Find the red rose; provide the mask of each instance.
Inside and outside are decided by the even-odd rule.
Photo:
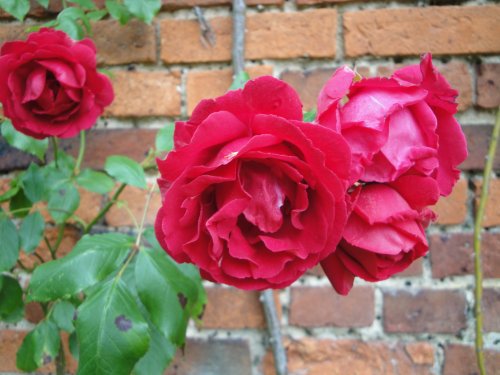
[[[176,148],[162,161],[157,161],[161,177],[158,181],[162,193],[163,203],[158,213],[155,226],[157,238],[167,252],[178,262],[191,262],[199,267],[204,278],[246,289],[282,288],[290,284],[334,250],[341,237],[346,219],[346,190],[350,161],[350,149],[340,135],[324,127],[302,122],[302,107],[296,92],[285,83],[272,77],[262,77],[247,83],[244,89],[232,91],[214,100],[204,100],[198,105],[189,121],[177,123],[174,137]]]
[[[82,130],[90,128],[102,113],[104,108],[112,102],[114,95],[109,79],[96,71],[96,48],[90,39],[75,42],[63,32],[50,29],[43,29],[29,35],[26,41],[5,42],[0,51],[0,84],[0,101],[2,102],[5,116],[9,118],[16,129],[25,134],[40,139],[50,136],[65,138],[75,136]]]
[[[355,276],[373,282],[387,279],[394,274],[403,271],[415,260],[425,255],[428,249],[424,228],[434,214],[428,209],[414,210],[402,196],[394,189],[384,184],[369,184],[354,192],[360,196],[356,196],[353,210],[346,225],[341,242],[334,253],[321,262],[322,267],[336,291],[345,296],[352,287]],[[414,185],[410,190],[416,190]],[[411,196],[410,192],[406,193]]]
[[[431,54],[426,54],[419,65],[414,65],[396,71],[391,78],[370,78],[354,82],[355,73],[347,68],[338,69],[324,87],[318,99],[318,123],[341,132],[351,147],[353,158],[353,169],[352,182],[358,179],[367,182],[391,182],[406,174],[423,176],[437,181],[438,195],[449,195],[459,176],[459,171],[456,167],[467,158],[465,137],[458,123],[453,116],[456,112],[455,98],[458,94],[432,65]],[[341,105],[341,99],[347,94],[347,103]]]

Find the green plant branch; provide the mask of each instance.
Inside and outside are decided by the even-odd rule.
[[[56,242],[53,247],[49,248],[50,253],[53,260],[57,259],[57,252],[60,245],[64,237],[64,232],[66,225],[66,221],[65,221],[58,226],[58,232]]]
[[[53,148],[54,158],[55,167],[58,168],[58,142],[56,138],[54,137],[50,137],[50,141],[52,145]]]
[[[474,308],[476,337],[475,340],[475,347],[477,363],[480,375],[486,375],[485,361],[483,347],[483,322],[482,305],[483,285],[482,287],[483,277],[481,259],[481,241],[482,223],[488,199],[490,183],[500,130],[500,106],[497,111],[497,115],[490,142],[483,175],[483,180],[480,199],[475,219],[474,230],[474,252],[475,256],[474,260],[475,280],[475,304]]]
[[[89,233],[92,228],[109,210],[113,205],[113,204],[117,202],[120,195],[123,191],[127,185],[126,183],[122,183],[119,187],[115,192],[113,196],[99,212],[96,216],[84,229],[83,233],[85,234]]]
[[[75,166],[73,173],[73,177],[79,174],[80,173],[80,169],[83,159],[85,153],[86,141],[86,134],[84,130],[80,132],[80,144],[78,156],[76,161]]]

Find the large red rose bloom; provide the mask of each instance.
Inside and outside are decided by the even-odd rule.
[[[81,131],[92,127],[97,119],[114,98],[113,90],[109,79],[96,71],[96,48],[90,39],[75,42],[63,32],[50,29],[43,29],[38,32],[30,34],[26,41],[7,42],[1,47],[0,58],[0,101],[3,105],[4,115],[10,119],[17,130],[27,135],[40,139],[50,136],[65,138],[75,136]]]
[[[164,249],[178,262],[191,262],[199,267],[204,278],[246,289],[282,288],[288,286],[307,270],[332,253],[340,240],[347,216],[346,193],[350,162],[350,149],[340,135],[325,127],[302,122],[302,107],[296,92],[285,83],[271,77],[263,77],[247,83],[244,89],[232,91],[214,100],[204,100],[198,105],[189,121],[176,123],[175,140],[176,149],[168,154],[165,160],[157,161],[161,177],[159,181],[163,202],[156,219],[156,235]]]

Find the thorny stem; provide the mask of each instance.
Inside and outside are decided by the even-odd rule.
[[[96,216],[84,229],[83,233],[85,234],[89,233],[89,232],[96,223],[104,217],[104,216],[118,199],[120,195],[123,191],[127,185],[126,183],[122,183],[118,189],[117,189],[112,197]]]
[[[497,111],[496,119],[491,138],[483,175],[482,189],[478,207],[476,214],[474,228],[474,251],[475,257],[474,261],[475,277],[475,303],[474,312],[476,320],[475,325],[476,334],[475,345],[477,364],[480,375],[486,375],[485,361],[483,347],[483,326],[482,301],[483,288],[482,283],[483,278],[481,262],[481,237],[482,223],[488,199],[490,181],[493,167],[493,164],[500,132],[500,106]]]

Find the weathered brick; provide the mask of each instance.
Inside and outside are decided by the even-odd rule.
[[[483,292],[483,304],[482,306],[484,314],[484,330],[490,332],[500,332],[500,289],[490,288],[485,288]]]
[[[289,341],[285,344],[287,351],[289,374],[302,374],[317,375],[330,374],[334,375],[349,374],[390,375],[429,375],[433,373],[432,368],[434,361],[434,349],[429,343],[419,342],[408,344],[400,343],[393,345],[378,341],[372,342],[357,340],[336,340],[305,338],[300,340]],[[263,360],[263,374],[268,375],[274,375],[274,359],[269,351]]]
[[[67,226],[64,231],[64,235],[57,252],[58,257],[61,257],[69,253],[73,248],[81,236],[80,232],[75,227]],[[19,258],[24,265],[31,268],[36,264],[40,264],[40,260],[33,254],[36,253],[47,262],[52,259],[50,252],[44,241],[41,241],[39,245],[32,254],[27,254],[21,251]],[[52,246],[54,246],[57,240],[58,234],[58,230],[55,228],[46,228],[44,235]]]
[[[24,338],[28,332],[27,331],[5,330],[0,330],[0,372],[9,372],[22,373],[16,367],[16,353],[20,346]],[[63,346],[65,350],[66,364],[66,369],[68,373],[75,374],[77,367],[77,363],[70,353],[67,342],[68,340],[68,335],[63,334]],[[46,374],[50,373],[54,374],[55,370],[54,361],[37,370],[37,373],[41,373]]]
[[[154,144],[155,140],[156,130],[152,129],[92,129],[87,135],[87,142],[86,151],[83,163],[83,167],[102,169],[106,158],[111,155],[122,155],[127,156],[139,162],[145,158],[149,150]],[[79,141],[76,137],[69,139],[61,139],[60,143],[60,147],[65,151],[76,157],[79,149]]]
[[[247,17],[247,26],[245,58],[250,59],[274,58],[279,59],[302,57],[324,58],[335,57],[336,11],[331,9],[320,9],[302,12],[284,13],[267,13],[251,15]],[[216,17],[208,20],[216,37],[216,42],[214,46],[207,45],[200,37],[200,29],[196,20],[179,20],[165,19],[160,22],[161,44],[161,59],[167,63],[205,62],[216,61],[228,61],[231,57],[231,39],[232,27],[230,18],[224,17]]]
[[[472,233],[444,233],[429,236],[430,252],[433,278],[441,278],[451,276],[458,276],[474,273],[474,264],[473,237]],[[498,250],[500,247],[500,233],[482,233],[482,244],[481,248],[482,264],[483,273],[485,278],[500,278],[500,254]]]
[[[113,71],[112,81],[115,92],[115,99],[105,112],[104,116],[131,117],[158,116],[176,116],[180,115],[181,101],[180,93],[178,89],[180,85],[180,72],[146,71]]]
[[[432,290],[428,289],[416,291],[388,290],[384,291],[384,303],[383,310],[385,331],[392,333],[398,332],[405,333],[418,333],[422,332],[437,333],[458,333],[461,329],[465,328],[466,322],[465,310],[466,308],[466,303],[464,295],[460,291],[448,290]]]
[[[335,69],[327,69],[321,68],[309,71],[286,71],[281,74],[280,78],[291,85],[298,93],[304,106],[302,110],[307,111],[316,108],[318,95],[321,89],[332,75]]]
[[[497,108],[500,104],[500,64],[482,64],[478,66],[477,86],[476,84],[477,96],[477,105],[484,108]]]
[[[206,288],[208,302],[203,317],[202,327],[208,329],[228,329],[251,328],[265,328],[266,324],[265,318],[258,292],[244,291],[232,288],[214,287]],[[278,309],[281,316],[281,306],[279,302],[278,294],[275,294],[275,301]]]
[[[115,205],[106,213],[105,218],[106,224],[112,227],[129,226],[133,226],[141,221],[150,186],[146,191],[132,186],[127,186],[119,197],[119,201],[122,201],[121,205]],[[155,191],[151,198],[146,217],[145,225],[153,225],[159,208],[161,205],[161,197],[159,191]],[[114,191],[109,194],[110,198],[113,195]]]
[[[394,275],[393,277],[410,277],[421,276],[423,271],[423,258],[418,258],[420,259],[415,260],[408,268],[401,272]]]
[[[187,99],[187,104],[188,116],[192,113],[197,104],[203,99],[214,98],[222,95],[230,88],[232,81],[232,69],[223,69],[221,70],[212,70],[190,71],[187,76],[187,87],[186,91]],[[273,69],[271,66],[256,66],[247,68],[247,71],[251,78],[255,78],[264,75],[272,75]]]
[[[37,302],[30,302],[25,305],[25,319],[30,322],[36,324],[40,322],[45,316],[41,305]]]
[[[348,296],[341,296],[334,292],[331,286],[325,287],[293,287],[291,290],[291,300],[289,321],[291,325],[306,327],[336,326],[341,327],[362,327],[371,325],[374,319],[374,292],[372,288],[367,286],[353,288]]]
[[[467,139],[468,157],[459,167],[463,170],[483,170],[485,163],[485,159],[489,146],[493,127],[489,125],[473,125],[471,126],[463,126],[463,130]],[[496,171],[500,171],[500,148],[498,148],[494,160],[494,168]]]
[[[78,208],[75,212],[75,215],[84,221],[88,223],[95,217],[96,217],[100,210],[102,205],[102,195],[88,191],[82,188],[78,189],[80,196],[80,204]]]
[[[148,25],[143,22],[134,19],[125,25],[120,25],[116,20],[105,20],[93,23],[93,39],[96,45],[98,53],[97,58],[98,63],[109,65],[136,63],[153,63],[156,59],[156,50],[155,25]]]
[[[486,202],[486,206],[482,225],[485,227],[491,227],[500,225],[500,211],[497,209],[500,205],[500,179],[492,178],[490,182],[488,198]],[[476,199],[475,201],[477,210],[481,193],[482,185],[482,180],[478,179],[474,181],[476,188]]]
[[[167,375],[194,375],[225,374],[252,375],[250,352],[248,342],[241,339],[210,339],[206,341],[190,339],[188,339],[185,348],[182,352],[178,351],[177,355],[164,374]]]
[[[6,23],[0,24],[0,45],[7,41],[20,40],[25,39],[28,34],[25,30],[27,28],[23,24],[16,22]]]
[[[467,214],[467,204],[468,188],[467,190],[468,181],[464,178],[460,178],[450,195],[446,197],[441,197],[437,204],[432,209],[438,214],[437,224],[446,225],[451,225],[463,223],[465,221]]]
[[[477,364],[475,354],[475,350],[473,346],[469,346],[456,344],[451,344],[445,347],[445,353],[443,375],[471,375],[478,374]],[[498,374],[498,369],[500,369],[500,352],[492,350],[485,350],[485,355],[486,373],[491,374]]]
[[[28,167],[30,163],[35,162],[39,162],[37,158],[30,154],[21,151],[15,148],[10,146],[0,134],[0,173],[7,172],[15,170],[24,169]]]
[[[500,16],[500,6],[472,6],[464,7],[445,6],[441,7],[386,9],[345,12],[344,17],[345,50],[348,57],[367,55],[389,56],[394,55],[417,55],[427,51],[437,54],[455,54],[494,53],[500,51],[500,40],[495,36],[500,34],[500,24],[498,20]]]

